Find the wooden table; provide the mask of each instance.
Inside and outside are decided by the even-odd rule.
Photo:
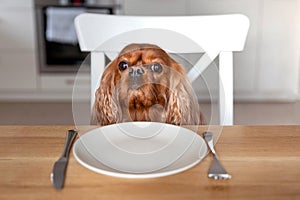
[[[174,175],[160,178],[146,179],[131,179],[115,178],[90,171],[77,163],[71,153],[64,190],[56,191],[50,183],[50,174],[53,164],[61,153],[64,144],[66,130],[73,126],[1,126],[0,131],[0,199],[101,199],[230,199],[300,199],[300,126],[232,126],[224,127],[216,148],[223,164],[234,177],[230,180],[213,180],[207,178],[207,172],[212,160],[212,155],[208,156],[198,165],[184,172]],[[199,132],[205,131],[207,127],[200,127]]]

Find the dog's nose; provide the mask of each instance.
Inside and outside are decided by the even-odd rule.
[[[131,67],[129,71],[129,76],[132,77],[138,77],[142,75],[143,73],[144,75],[144,71],[142,67]]]

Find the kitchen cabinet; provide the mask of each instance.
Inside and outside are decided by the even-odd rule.
[[[14,0],[2,0],[0,6],[0,71],[1,69],[0,78],[0,90],[7,91],[31,90],[35,90],[37,87],[37,72],[35,52],[34,23],[33,8],[32,1]]]
[[[2,53],[0,49],[0,71],[1,69],[0,77],[0,92],[3,92],[1,90],[8,91],[13,92],[11,91],[28,90],[35,90],[37,87],[37,78],[35,58],[34,54],[30,52],[23,51],[19,51],[11,53],[12,52],[3,52]]]

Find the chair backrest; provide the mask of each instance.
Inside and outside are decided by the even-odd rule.
[[[113,15],[91,14],[87,14],[78,15],[75,20],[75,25],[81,50],[87,52],[91,52],[91,106],[94,101],[94,94],[100,83],[99,76],[101,77],[105,66],[105,60],[104,53],[112,60],[124,46],[131,43],[147,43],[156,44],[168,52],[177,53],[205,53],[188,73],[189,81],[194,81],[219,54],[220,56],[220,65],[230,69],[220,76],[223,90],[220,93],[220,124],[233,124],[233,119],[232,102],[233,98],[232,77],[232,54],[226,52],[241,51],[243,50],[249,26],[248,18],[243,15],[238,14],[230,15],[204,16],[162,16],[123,16]]]

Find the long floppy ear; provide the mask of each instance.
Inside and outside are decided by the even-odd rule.
[[[95,94],[95,101],[93,106],[92,115],[92,124],[106,125],[115,123],[119,122],[119,119],[121,119],[121,114],[119,106],[117,102],[117,96],[115,93],[115,82],[116,74],[115,67],[116,61],[117,60],[113,61],[106,67],[102,77],[101,80],[100,86],[97,90]]]
[[[205,124],[205,121],[203,115],[200,110],[197,100],[193,92],[192,87],[183,69],[179,64],[174,61],[171,66],[170,79],[170,87],[168,103],[166,111],[166,122],[169,123],[179,125],[194,125]]]

